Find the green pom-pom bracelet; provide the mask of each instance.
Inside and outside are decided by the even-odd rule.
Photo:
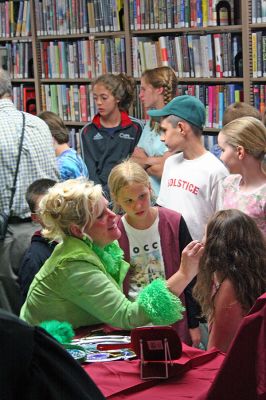
[[[62,322],[55,320],[52,320],[48,321],[44,321],[38,325],[44,329],[59,342],[62,343],[69,343],[73,338],[75,334],[71,324],[67,322]]]
[[[150,318],[152,323],[156,325],[166,325],[171,324],[183,318],[182,312],[186,310],[179,298],[172,294],[167,288],[166,281],[160,279],[156,279],[150,284],[141,291],[137,299],[137,301],[141,306]]]

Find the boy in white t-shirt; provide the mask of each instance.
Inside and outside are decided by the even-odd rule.
[[[194,96],[185,95],[176,97],[160,110],[151,110],[147,112],[151,117],[155,117],[161,118],[161,127],[162,131],[161,138],[171,152],[181,152],[168,158],[165,163],[161,183],[159,195],[157,202],[160,205],[176,211],[182,214],[186,222],[193,239],[202,240],[204,233],[205,226],[208,220],[218,209],[222,208],[222,193],[223,189],[221,183],[228,174],[227,170],[221,162],[203,146],[201,137],[206,115],[204,104]]]

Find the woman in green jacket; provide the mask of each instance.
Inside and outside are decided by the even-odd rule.
[[[21,318],[32,324],[37,324],[45,320],[69,321],[74,328],[102,323],[106,323],[118,328],[129,329],[151,323],[157,325],[173,323],[182,318],[183,305],[177,297],[198,272],[198,262],[203,250],[203,245],[197,241],[193,241],[184,249],[180,269],[168,280],[157,279],[142,290],[136,301],[132,302],[127,299],[122,292],[122,284],[128,270],[129,266],[123,259],[123,253],[116,241],[121,235],[116,223],[116,216],[108,207],[100,185],[95,185],[89,181],[77,179],[56,184],[41,201],[40,212],[46,228],[43,232],[44,237],[61,241],[52,254],[35,277],[30,287],[26,301],[21,310]]]

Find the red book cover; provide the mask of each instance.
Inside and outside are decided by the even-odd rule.
[[[24,87],[23,90],[23,110],[34,115],[36,115],[36,101],[35,88],[33,87]]]

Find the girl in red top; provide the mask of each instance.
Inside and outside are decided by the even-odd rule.
[[[204,315],[208,318],[209,326],[209,335],[208,348],[215,347],[222,351],[226,352],[242,320],[259,296],[266,291],[266,245],[262,234],[253,219],[239,210],[230,209],[217,212],[211,219],[207,226],[205,247],[200,262],[200,271],[197,278],[197,283],[194,289],[195,298],[199,301]]]

